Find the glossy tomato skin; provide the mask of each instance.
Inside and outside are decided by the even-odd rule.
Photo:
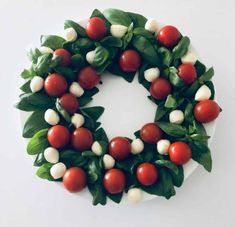
[[[77,167],[73,167],[68,169],[67,169],[63,177],[63,184],[66,189],[71,192],[78,192],[84,189],[86,186],[87,179],[85,171],[81,168]]]
[[[105,23],[101,18],[97,17],[92,17],[94,18],[90,18],[86,26],[86,32],[89,38],[90,38],[94,40],[99,40],[103,38],[106,34],[107,30]]]
[[[141,128],[140,132],[140,136],[143,141],[150,144],[154,144],[158,142],[162,137],[163,132],[162,131],[157,125],[158,124],[152,123],[148,123],[146,124]]]
[[[173,26],[169,25],[167,25],[160,29],[157,36],[159,42],[163,45],[169,48],[171,48],[175,46],[179,41],[181,37],[181,35],[177,28]]]
[[[62,148],[69,143],[70,138],[70,134],[68,129],[65,127],[61,125],[56,125],[52,127],[48,130],[47,138],[51,146],[55,148]]]
[[[192,156],[192,152],[191,149],[186,143],[182,142],[175,142],[171,144],[169,148],[169,152],[170,160],[177,165],[181,165],[185,164],[190,160]]]
[[[123,191],[125,187],[126,183],[126,181],[125,174],[121,170],[114,168],[109,170],[105,173],[105,174],[103,178],[103,184],[106,191],[112,194],[117,194]]]
[[[114,159],[118,160],[122,160],[126,159],[129,155],[131,150],[131,146],[129,142],[126,138],[122,137],[116,137],[112,139],[109,144],[109,153]]]
[[[157,182],[158,176],[158,171],[155,165],[146,162],[141,164],[137,167],[136,175],[139,182],[143,185],[148,186],[152,185]]]
[[[133,50],[125,50],[120,56],[119,61],[119,65],[122,70],[122,71],[127,72],[136,72],[140,66],[141,64],[141,60],[140,56],[137,51]]]
[[[171,93],[172,89],[172,87],[169,81],[163,78],[156,78],[152,83],[150,89],[150,93],[155,99],[160,100],[165,100],[167,96]]]
[[[78,128],[73,132],[71,137],[71,141],[73,148],[81,152],[86,150],[90,150],[93,142],[93,137],[91,132],[87,128],[81,127],[79,128]]]
[[[88,90],[93,88],[99,83],[101,79],[100,75],[98,75],[95,69],[90,66],[88,66],[84,68],[78,73],[78,82],[81,86],[83,88]]]
[[[53,54],[55,56],[60,56],[62,57],[60,65],[63,66],[69,66],[71,62],[71,56],[70,52],[65,49],[61,48],[60,49],[56,49]]]
[[[197,120],[198,121],[202,123],[208,123],[214,120],[218,117],[220,112],[220,108],[218,104],[215,101],[211,100],[206,100],[204,101],[200,101],[199,104],[198,102],[194,108],[194,116]]]
[[[76,113],[77,110],[79,106],[78,100],[77,100],[76,96],[71,93],[67,93],[63,95],[60,99],[60,103],[63,108],[70,114],[72,114]]]
[[[196,69],[193,64],[189,63],[185,63],[181,64],[178,68],[178,76],[187,84],[191,84],[196,80],[197,76],[197,75]]]
[[[48,75],[44,83],[44,88],[46,92],[49,96],[56,97],[63,95],[65,93],[68,86],[67,82],[63,76],[59,74],[55,73]]]

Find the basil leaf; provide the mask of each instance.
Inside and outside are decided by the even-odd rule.
[[[203,135],[207,135],[206,131],[203,125],[203,124],[200,123],[195,121],[194,123],[195,129],[196,127],[196,132],[199,134]]]
[[[174,137],[180,137],[185,136],[185,135],[187,132],[186,128],[184,128],[180,125],[172,123],[165,122],[161,122],[157,121],[156,123],[158,126],[159,127],[167,134]]]
[[[44,117],[45,112],[43,111],[35,111],[35,112],[31,114],[31,115],[27,120],[24,125],[23,132],[23,137],[26,138],[31,138],[34,134],[42,129],[47,128],[49,125],[45,122]]]
[[[211,95],[210,99],[213,100],[214,100],[215,94],[215,89],[212,81],[205,81],[204,83],[208,88],[209,86],[209,88],[211,91]]]
[[[105,17],[102,12],[101,13],[98,9],[94,9],[90,18],[97,17],[101,18],[105,23],[107,30],[110,30],[110,23],[109,22]]]
[[[63,43],[65,42],[64,38],[60,37],[61,36],[51,35],[42,35],[40,39],[41,42],[41,46],[45,46],[50,48],[54,50],[58,49],[63,47]]]
[[[133,34],[137,36],[140,35],[138,36],[142,36],[148,39],[153,39],[154,38],[153,34],[149,31],[145,29],[142,27],[138,27],[133,30]]]
[[[83,96],[87,97],[91,97],[98,93],[99,91],[100,90],[96,87],[94,87],[94,88],[89,90],[85,90]]]
[[[51,60],[50,64],[50,68],[54,68],[60,65],[62,60],[62,56],[53,56],[53,58]]]
[[[171,84],[172,84],[177,87],[181,87],[185,85],[184,81],[179,77],[177,73],[178,73],[178,70],[174,67],[170,67],[169,70],[169,77]]]
[[[30,48],[27,53],[27,55],[30,61],[32,61],[34,64],[38,62],[37,61],[38,57],[42,55],[38,48]]]
[[[96,69],[97,68],[101,66],[106,63],[109,57],[109,53],[107,49],[101,46],[97,46],[99,47],[96,47],[95,52],[95,56],[93,61],[92,63],[92,67],[93,65]]]
[[[83,37],[87,37],[87,35],[85,29],[77,23],[71,20],[66,20],[64,23],[64,28],[67,29],[65,28],[70,28],[70,27],[74,29],[77,33],[78,36]]]
[[[66,164],[67,167],[82,167],[86,165],[88,161],[88,159],[86,157],[82,156],[80,152],[72,150],[62,150],[64,151],[60,151],[60,161]]]
[[[30,80],[28,81],[21,86],[20,89],[22,91],[26,93],[31,93],[30,83],[31,81]]]
[[[125,50],[131,41],[133,37],[133,24],[132,22],[128,28],[127,32],[122,39],[123,41],[123,45],[122,49]]]
[[[109,141],[107,135],[103,128],[99,128],[97,131],[96,130],[94,134],[95,140],[107,142],[106,143],[110,142]]]
[[[155,116],[154,122],[157,122],[158,121],[167,114],[169,114],[167,113],[171,110],[168,108],[167,108],[163,105],[159,105],[158,104],[157,109]]]
[[[148,69],[148,64],[144,63],[145,64],[142,64],[139,70],[138,75],[138,82],[141,83],[144,81],[145,81],[144,72],[144,71]]]
[[[106,47],[121,47],[122,45],[122,40],[119,38],[111,36],[108,36],[104,38],[100,41],[101,45],[105,46]]]
[[[194,96],[198,89],[199,89],[200,85],[198,81],[199,80],[195,80],[183,93],[182,95],[184,95],[184,97],[190,97]]]
[[[183,184],[184,178],[184,171],[182,166],[177,166],[178,170],[178,172],[176,175],[175,172],[171,171],[170,172],[170,176],[171,174],[173,184],[177,187],[179,187]]]
[[[168,49],[164,47],[160,47],[158,50],[158,54],[161,61],[163,65],[167,66],[169,67],[172,61],[172,53]]]
[[[84,127],[89,129],[93,132],[99,127],[101,123],[97,122],[90,117],[88,116],[84,116],[85,120]]]
[[[88,50],[92,50],[94,48],[94,44],[93,41],[92,41],[88,38],[79,38],[78,40],[73,43],[72,44],[70,48],[71,52],[75,53],[76,54],[81,54],[81,52],[88,51]]]
[[[107,193],[107,195],[110,199],[116,203],[118,203],[118,205],[121,201],[123,194],[123,192],[117,194],[113,194]]]
[[[78,99],[80,108],[81,107],[83,107],[93,100],[91,97],[81,96],[83,97],[79,97]]]
[[[34,71],[30,69],[31,70],[25,69],[21,72],[21,75],[20,76],[24,79],[28,79],[33,77],[34,75],[35,77],[35,72]]]
[[[161,180],[160,182],[160,178],[157,182],[158,183],[152,184],[154,185],[146,186],[140,185],[140,188],[144,191],[150,194],[161,196],[163,195],[163,185]]]
[[[71,119],[69,113],[62,107],[60,103],[60,99],[58,97],[55,104],[56,106],[57,111],[61,114],[60,115],[65,119],[66,122],[70,123],[71,121]]]
[[[186,106],[184,112],[185,121],[189,123],[191,123],[193,120],[194,119],[193,114],[193,107],[192,103],[189,102]]]
[[[36,65],[34,65],[34,69],[37,74],[37,75],[42,76],[47,73],[49,73],[50,69],[51,59],[52,61],[52,55],[50,54],[46,54],[39,56],[39,57],[37,61]]]
[[[175,164],[168,160],[159,160],[155,161],[155,164],[158,166],[165,167],[173,172],[174,172],[175,175],[177,175],[179,170],[178,169],[178,168]]]
[[[164,105],[166,108],[175,108],[177,104],[176,100],[171,94],[169,95],[168,95]]]
[[[99,163],[97,159],[92,159],[88,164],[87,170],[88,180],[89,183],[92,184],[102,179],[101,169],[99,165]]]
[[[214,74],[214,70],[212,66],[211,68],[207,69],[209,70],[207,71],[202,75],[199,77],[199,82],[201,82],[202,84],[202,82],[211,80],[211,78],[212,78]]]
[[[91,107],[83,108],[81,111],[90,117],[95,121],[99,119],[98,118],[102,115],[104,111],[104,107],[98,106],[94,107]]]
[[[66,67],[59,67],[55,68],[55,71],[60,74],[64,76],[66,80],[71,81],[69,82],[74,82],[76,80],[76,76],[74,72],[70,68]]]
[[[44,164],[40,167],[38,169],[36,173],[37,176],[43,179],[46,179],[50,181],[55,181],[55,179],[51,176],[50,172],[50,168],[51,168],[53,164],[49,163],[46,163]]]
[[[80,154],[82,154],[82,156],[87,157],[94,157],[97,155],[91,151],[84,151]]]
[[[189,44],[190,44],[190,39],[186,36],[184,37],[182,37],[178,44],[174,47],[172,51],[173,57],[174,59],[178,59],[182,57],[187,53]]]
[[[39,153],[38,155],[37,153],[37,156],[34,162],[34,166],[41,166],[46,163],[48,162],[46,160],[43,153]]]
[[[95,183],[93,184],[88,184],[88,189],[91,194],[92,194],[93,198],[92,204],[95,205],[102,204],[100,205],[105,205],[106,203],[106,194],[104,190],[102,185]]]
[[[43,152],[49,145],[48,141],[47,140],[47,136],[48,128],[38,131],[38,132],[32,137],[27,146],[27,153],[30,155],[34,155]]]
[[[74,67],[77,69],[80,69],[85,66],[85,61],[84,57],[80,54],[76,54],[72,56],[71,59],[71,63],[73,66]]]
[[[147,19],[142,15],[136,13],[128,12],[127,13],[131,19],[132,23],[133,21],[134,27],[145,27],[145,25],[147,21]]]
[[[206,66],[199,61],[197,60],[194,65],[194,67],[195,67],[197,72],[197,76],[200,76],[206,72]]]
[[[173,196],[175,195],[175,191],[171,175],[169,174],[167,170],[163,169],[160,169],[160,179],[162,180],[163,188],[163,196],[167,199],[168,199]]]

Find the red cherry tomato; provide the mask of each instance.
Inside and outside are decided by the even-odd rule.
[[[177,28],[173,27],[175,26],[167,25],[169,26],[165,26],[159,30],[157,37],[159,42],[163,45],[169,48],[171,48],[175,46],[177,44],[181,37],[181,35]]]
[[[77,167],[71,167],[73,168],[69,168],[65,173],[63,177],[63,184],[66,189],[71,192],[78,192],[85,188],[87,180],[85,171],[81,168]]]
[[[131,150],[131,146],[129,142],[126,138],[122,137],[116,137],[112,139],[109,144],[109,154],[113,157],[118,160],[123,160],[129,156]]]
[[[81,86],[82,88],[87,89],[91,89],[95,87],[100,81],[101,79],[100,75],[97,74],[96,70],[89,66],[88,66],[84,68],[78,73],[78,82]]]
[[[127,72],[136,72],[140,66],[141,64],[141,60],[140,56],[137,51],[133,50],[125,50],[121,55],[119,59],[119,64],[122,71]]]
[[[57,97],[62,95],[64,94],[66,90],[68,85],[65,79],[62,75],[55,73],[51,74],[50,74],[46,79],[44,83],[44,88],[48,95],[53,97]]]
[[[61,125],[58,125],[51,127],[48,132],[47,137],[47,138],[51,146],[57,148],[62,148],[66,145],[67,145],[70,139],[70,135],[69,130],[65,127]]]
[[[196,105],[194,109],[194,116],[197,120],[198,121],[202,123],[207,123],[212,121],[216,119],[218,116],[220,112],[220,108],[218,104],[215,101],[211,100],[204,100],[206,101],[201,101],[197,104]]]
[[[172,87],[169,81],[163,78],[156,78],[152,83],[150,89],[150,93],[154,98],[158,100],[162,100],[166,99],[167,96],[171,93],[172,89]]]
[[[157,182],[158,176],[158,171],[155,165],[145,162],[147,163],[143,163],[138,166],[136,173],[138,181],[143,185],[148,186],[152,185]]]
[[[177,165],[181,165],[185,164],[190,160],[192,156],[192,152],[190,148],[186,143],[182,142],[175,142],[171,144],[169,148],[169,152],[170,160]]]
[[[90,18],[86,26],[86,32],[89,38],[93,39],[94,40],[99,40],[105,36],[107,31],[107,29],[105,23],[101,18],[97,17],[92,17],[94,18]]]
[[[124,174],[121,170],[113,168],[113,169],[108,170],[105,174],[103,178],[103,183],[105,190],[112,194],[116,194],[122,192],[124,190],[126,183],[126,179]]]
[[[53,54],[55,56],[61,56],[62,58],[60,65],[62,66],[66,66],[70,65],[71,61],[71,56],[70,51],[69,53],[66,49],[60,48],[61,49],[56,49]]]
[[[79,128],[78,128],[73,132],[71,137],[71,141],[73,148],[81,152],[86,150],[90,150],[91,147],[93,142],[93,137],[91,131],[86,128],[81,127]]]
[[[193,64],[189,63],[183,63],[185,64],[181,64],[178,68],[178,74],[181,79],[187,84],[191,84],[192,83],[196,80],[197,76],[197,73],[195,68]]]
[[[70,114],[74,114],[77,110],[79,106],[78,100],[77,100],[76,96],[71,93],[67,93],[63,95],[60,99],[60,103],[63,108]]]
[[[162,131],[155,123],[149,123],[145,124],[141,129],[140,132],[140,136],[143,141],[147,143],[154,144],[158,142],[162,137],[163,132]]]

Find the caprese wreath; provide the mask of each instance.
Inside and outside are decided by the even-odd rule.
[[[73,21],[67,19],[64,24],[64,36],[46,35],[41,36],[41,46],[37,48],[31,48],[28,52],[28,56],[32,63],[31,68],[22,70],[21,77],[26,79],[26,83],[21,87],[22,93],[16,107],[23,111],[33,111],[25,123],[23,130],[23,138],[30,138],[27,147],[27,154],[36,156],[34,165],[39,167],[36,173],[39,177],[52,181],[62,181],[65,188],[71,192],[78,192],[87,187],[93,197],[93,205],[101,204],[105,206],[107,197],[117,203],[121,201],[124,191],[131,202],[137,202],[141,200],[143,191],[154,195],[163,196],[168,199],[175,194],[175,186],[180,188],[184,179],[183,165],[192,158],[210,172],[212,167],[211,153],[208,147],[208,136],[203,125],[217,118],[221,110],[217,103],[213,101],[215,91],[211,79],[214,73],[213,68],[206,69],[205,65],[200,62],[191,47],[189,38],[182,35],[176,27],[168,25],[160,28],[155,20],[147,19],[142,15],[115,9],[108,9],[103,12],[95,9],[86,24],[85,28]],[[96,85],[101,82],[101,76],[104,70],[123,78],[130,83],[136,75],[140,84],[144,86],[150,93],[148,97],[157,107],[155,118],[153,122],[145,124],[142,128],[134,133],[135,139],[119,136],[109,140],[98,119],[105,109],[101,106],[85,107],[99,90]]]

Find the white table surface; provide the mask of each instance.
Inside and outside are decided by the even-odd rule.
[[[231,0],[195,1],[190,0],[159,1],[153,0],[135,1],[127,0],[91,1],[69,0],[65,1],[47,0],[43,1],[29,0],[0,0],[0,68],[0,80],[1,84],[0,95],[0,124],[1,128],[0,171],[1,175],[0,188],[0,227],[86,227],[95,226],[130,227],[147,226],[176,227],[187,226],[196,227],[200,226],[227,227],[235,226],[234,204],[235,180],[235,150],[233,144],[234,140],[235,92],[234,80],[235,76],[235,31],[234,27],[235,15],[235,2]],[[118,206],[114,204],[104,207],[93,207],[89,201],[69,193],[56,185],[39,179],[34,175],[35,169],[32,165],[32,160],[26,155],[24,142],[21,136],[21,129],[18,111],[13,108],[13,103],[17,101],[18,88],[22,82],[19,78],[19,74],[26,61],[24,50],[30,42],[38,40],[39,34],[56,33],[62,29],[64,19],[69,18],[77,20],[85,18],[90,15],[93,8],[105,9],[109,7],[114,7],[141,13],[168,24],[176,25],[182,33],[188,35],[208,66],[213,65],[216,71],[215,82],[218,100],[223,110],[217,124],[217,128],[211,146],[213,157],[213,172],[209,174],[199,167],[177,192],[177,195],[168,201],[162,198],[158,198],[151,201],[136,205],[122,205]],[[129,127],[118,127],[111,130],[115,115],[115,106],[119,105],[126,110],[129,116],[135,116],[130,119],[130,127],[142,123],[144,119],[137,115],[135,111],[141,111],[140,106],[136,105],[133,110],[127,103],[131,103],[139,95],[134,93],[134,88],[132,94],[125,102],[121,103],[122,98],[116,93],[116,99],[112,101],[108,113],[104,115],[103,120],[107,126],[111,125],[107,130],[111,133],[129,133]],[[119,120],[125,122],[125,114],[118,112]],[[146,115],[149,121],[152,115]],[[148,105],[147,100],[140,100]],[[123,93],[128,88],[124,86]],[[138,92],[145,92],[136,88]]]

